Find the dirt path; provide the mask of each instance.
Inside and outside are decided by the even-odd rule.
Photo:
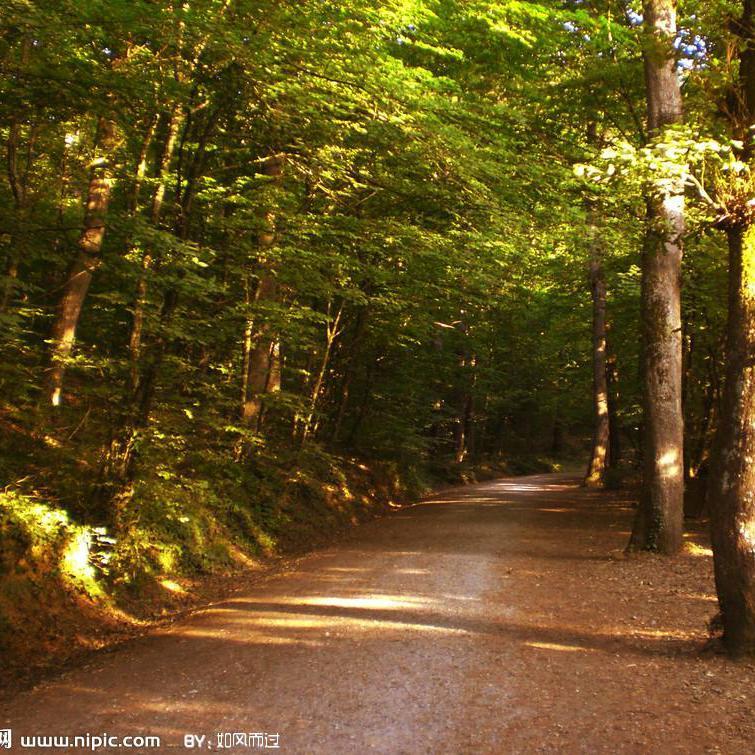
[[[278,732],[282,751],[295,753],[630,752],[751,753],[755,744],[755,667],[733,664],[714,654],[701,654],[706,619],[715,611],[708,557],[699,545],[669,564],[654,558],[621,559],[631,513],[620,496],[583,491],[568,477],[551,475],[497,481],[450,492],[359,529],[353,540],[301,559],[289,572],[275,574],[234,598],[205,609],[170,629],[95,658],[88,665],[16,698],[0,718],[15,736],[34,734],[145,734],[161,736],[164,748],[183,749],[185,734],[205,734],[214,745],[217,732]]]

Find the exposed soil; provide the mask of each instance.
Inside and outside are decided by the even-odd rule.
[[[733,663],[709,648],[706,624],[715,611],[710,558],[701,536],[691,535],[684,555],[670,561],[648,556],[625,559],[622,554],[632,514],[627,495],[586,491],[563,474],[501,480],[443,492],[432,499],[361,527],[352,539],[308,556],[172,626],[93,658],[84,666],[14,697],[0,719],[15,735],[103,733],[159,735],[165,747],[183,748],[184,734],[205,734],[213,744],[216,732],[279,732],[282,751],[301,753],[570,752],[751,753],[755,739],[755,664]]]

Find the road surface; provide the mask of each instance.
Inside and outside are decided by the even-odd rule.
[[[707,557],[685,556],[668,567],[657,559],[622,559],[631,513],[624,497],[580,489],[575,480],[561,474],[501,480],[447,492],[359,528],[349,540],[305,557],[224,602],[207,607],[170,627],[93,658],[84,666],[18,696],[0,716],[18,744],[22,735],[158,736],[164,751],[199,744],[205,751],[236,742],[233,752],[255,752],[263,743],[291,753],[752,752],[755,671],[700,652],[707,617],[715,611]],[[101,751],[118,751],[114,740]]]

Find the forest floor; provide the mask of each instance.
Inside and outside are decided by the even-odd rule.
[[[702,534],[690,533],[684,553],[670,562],[653,556],[623,557],[632,513],[629,494],[587,491],[565,474],[506,479],[450,490],[361,527],[347,540],[289,563],[229,597],[148,636],[92,656],[86,664],[10,699],[0,716],[0,728],[13,728],[13,735],[140,734],[160,736],[164,748],[183,748],[185,734],[207,735],[204,745],[216,745],[216,733],[279,732],[281,751],[301,753],[567,752],[750,753],[755,739],[755,664],[730,662],[709,644],[706,623],[716,611],[709,553]]]

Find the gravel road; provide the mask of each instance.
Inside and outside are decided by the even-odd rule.
[[[0,716],[19,744],[21,735],[159,735],[163,749],[184,749],[186,735],[197,735],[205,751],[235,741],[234,752],[255,752],[265,738],[249,738],[250,733],[268,734],[267,743],[291,753],[751,752],[752,741],[754,669],[700,654],[705,617],[713,611],[708,561],[686,557],[675,563],[671,580],[656,588],[646,574],[659,572],[658,560],[626,561],[620,556],[631,514],[623,497],[580,489],[569,476],[551,475],[501,480],[447,492],[359,528],[349,540],[305,557],[264,578],[229,600],[204,608],[167,629],[93,657],[86,665],[18,696]]]

